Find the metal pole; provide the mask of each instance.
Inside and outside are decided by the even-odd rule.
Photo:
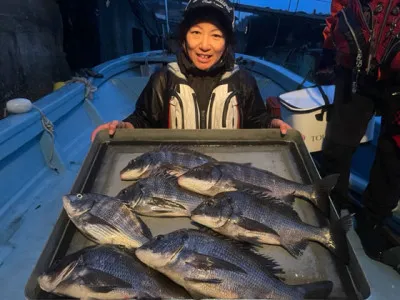
[[[299,3],[299,0],[297,0],[297,2],[295,12],[297,12]]]
[[[165,12],[166,22],[167,30],[167,34],[169,34],[170,30],[169,26],[168,7],[168,0],[163,1],[165,2]]]
[[[290,11],[291,4],[291,0],[289,0],[288,12],[289,11]]]

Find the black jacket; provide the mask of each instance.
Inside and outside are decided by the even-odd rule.
[[[244,70],[233,64],[233,57],[227,55],[210,70],[204,71],[197,69],[182,51],[178,56],[178,63],[171,63],[166,67],[152,74],[148,83],[137,100],[135,112],[127,117],[124,121],[132,123],[135,128],[209,129],[231,128],[269,128],[272,119],[267,112],[255,79],[248,71]]]

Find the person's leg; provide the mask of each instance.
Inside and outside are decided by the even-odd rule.
[[[392,96],[396,89],[389,89],[384,95],[381,100],[382,112],[382,118],[381,131],[376,151],[375,159],[370,174],[370,181],[363,195],[365,208],[362,212],[356,215],[357,225],[357,231],[367,254],[374,259],[380,259],[384,251],[396,245],[396,242],[389,238],[385,231],[383,222],[385,218],[391,216],[392,210],[396,207],[400,197],[400,96]]]
[[[374,111],[374,102],[372,98],[358,94],[352,94],[351,89],[351,71],[340,69],[337,74],[334,104],[330,112],[330,118],[327,124],[326,135],[324,140],[322,152],[321,171],[323,176],[334,174],[340,174],[338,181],[331,194],[333,201],[339,209],[348,203],[348,191],[351,163],[352,157],[360,142],[366,130],[369,121],[373,115]]]

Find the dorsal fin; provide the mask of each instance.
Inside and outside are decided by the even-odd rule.
[[[205,154],[199,151],[194,150],[184,146],[180,145],[166,144],[168,145],[160,145],[158,149],[154,150],[157,151],[162,151],[177,152],[186,153],[207,158],[211,161],[218,161],[212,157]]]
[[[245,187],[242,189],[240,191],[250,196],[264,201],[277,202],[281,202],[282,200],[271,195],[271,191],[266,189],[254,187],[248,186],[250,187]]]
[[[172,176],[177,177],[187,172],[190,169],[183,166],[175,165],[168,163],[164,163],[159,166],[159,167],[155,169],[151,168],[143,177],[151,177],[155,175],[164,173]]]
[[[255,201],[259,201],[259,206],[268,206],[268,209],[273,209],[278,212],[297,222],[302,222],[297,212],[294,210],[293,205],[295,199],[294,196],[290,197],[289,196],[282,198],[275,197],[268,193],[269,192],[263,193],[261,190],[245,189],[240,191],[245,193],[254,198]]]
[[[159,178],[163,180],[172,181],[176,181],[177,179],[177,177],[173,175],[170,174],[167,169],[159,168],[161,169],[154,170],[150,175],[151,178]]]

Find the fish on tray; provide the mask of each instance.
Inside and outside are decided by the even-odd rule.
[[[157,170],[162,165],[167,164],[175,166],[178,166],[189,169],[209,162],[214,162],[218,161],[209,156],[203,154],[199,152],[182,147],[172,146],[164,146],[157,150],[146,152],[132,160],[121,170],[120,175],[121,180],[137,180],[143,176],[147,177],[152,170]]]
[[[160,217],[190,217],[192,209],[194,209],[201,203],[210,198],[199,194],[191,192],[179,186],[177,182],[177,178],[169,173],[167,170],[160,170],[149,177],[140,179],[138,181],[119,192],[115,197],[126,203],[127,203],[132,210],[140,215]]]
[[[190,298],[185,290],[160,273],[153,270],[138,260],[133,253],[130,254],[122,248],[112,245],[98,245],[88,247],[65,257],[55,264],[47,271],[38,277],[38,282],[41,289],[47,292],[62,296],[72,297],[82,299],[131,299],[178,298]]]
[[[121,245],[127,248],[136,248],[152,238],[152,234],[147,226],[126,204],[115,198],[104,195],[91,193],[85,194],[71,194],[63,196],[63,205],[70,219],[83,234],[91,240],[99,244],[110,244]]]
[[[200,204],[196,209],[192,211],[192,220],[209,228],[219,233],[238,240],[252,243],[257,245],[262,244],[281,245],[291,254],[295,257],[300,256],[307,246],[309,241],[316,241],[324,246],[345,263],[349,261],[348,247],[346,239],[346,233],[352,225],[351,221],[352,216],[347,216],[328,227],[321,228],[310,225],[303,222],[293,208],[280,200],[265,196],[265,201],[260,201],[261,194],[252,195],[250,192],[237,191],[221,193],[211,199]]]
[[[303,184],[288,180],[263,169],[256,168],[248,164],[244,164],[228,162],[210,162],[197,167],[192,168],[182,175],[178,177],[178,184],[188,190],[205,195],[212,196],[222,192],[241,190],[241,185],[244,184],[260,188],[264,188],[268,194],[276,198],[281,198],[292,195],[308,200],[326,214],[329,212],[329,200],[328,196],[331,190],[336,184],[339,175],[330,175],[310,185]]]
[[[135,253],[139,260],[162,273],[184,288],[195,298],[209,297],[220,298],[240,298],[253,299],[258,298],[291,299],[316,298],[321,299],[325,298],[331,293],[333,286],[332,281],[324,281],[301,285],[287,285],[277,276],[281,271],[277,263],[270,259],[239,247],[231,240],[224,239],[199,230],[187,229],[181,229],[165,235],[159,235],[147,243],[136,249]]]

